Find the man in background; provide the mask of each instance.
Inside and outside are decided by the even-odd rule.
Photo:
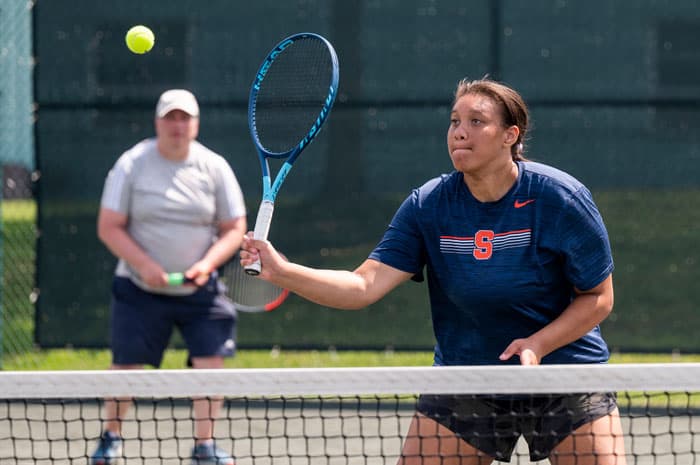
[[[199,126],[199,106],[194,95],[187,90],[175,89],[163,92],[157,104],[155,119],[156,137],[143,140],[120,156],[105,181],[98,221],[98,237],[119,260],[112,287],[111,328],[112,370],[141,369],[146,364],[159,367],[174,327],[179,328],[189,353],[188,363],[195,369],[224,368],[224,357],[233,355],[235,348],[234,334],[236,314],[233,304],[222,295],[215,276],[217,268],[234,255],[240,245],[247,226],[245,205],[240,187],[232,170],[224,158],[197,142]],[[230,454],[217,447],[213,441],[214,423],[222,404],[222,399],[195,399],[193,403],[195,428],[195,443],[192,453],[192,465],[233,465],[234,461]],[[120,462],[122,452],[121,424],[131,404],[130,399],[106,399],[104,409],[105,424],[99,444],[91,459],[91,465],[113,465]],[[188,282],[181,285],[169,285],[168,273],[183,272]]]

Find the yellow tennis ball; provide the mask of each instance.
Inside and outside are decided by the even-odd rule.
[[[155,41],[155,37],[152,31],[147,27],[140,24],[129,29],[125,38],[126,44],[130,51],[137,54],[143,54],[151,50]]]

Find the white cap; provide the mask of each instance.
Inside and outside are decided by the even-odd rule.
[[[172,89],[164,92],[160,97],[156,107],[156,115],[158,118],[162,118],[170,112],[174,110],[181,110],[193,117],[199,117],[199,107],[195,96],[189,91],[182,89]]]

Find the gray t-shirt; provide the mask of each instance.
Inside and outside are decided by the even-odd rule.
[[[107,176],[100,206],[128,216],[127,231],[139,246],[168,272],[183,272],[203,257],[216,239],[218,222],[244,216],[246,212],[242,192],[233,171],[224,158],[195,141],[191,143],[189,155],[185,161],[170,161],[159,154],[155,138],[150,138],[139,143],[121,155]],[[138,285],[146,290],[168,294],[182,295],[193,292],[192,286],[177,288],[151,289],[139,280],[137,275],[124,260],[119,260],[115,275],[130,278]]]

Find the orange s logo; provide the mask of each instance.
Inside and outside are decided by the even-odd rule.
[[[487,260],[491,258],[493,250],[493,246],[494,232],[491,230],[480,230],[476,232],[474,239],[474,243],[475,247],[473,251],[473,255],[476,259],[481,260]]]

